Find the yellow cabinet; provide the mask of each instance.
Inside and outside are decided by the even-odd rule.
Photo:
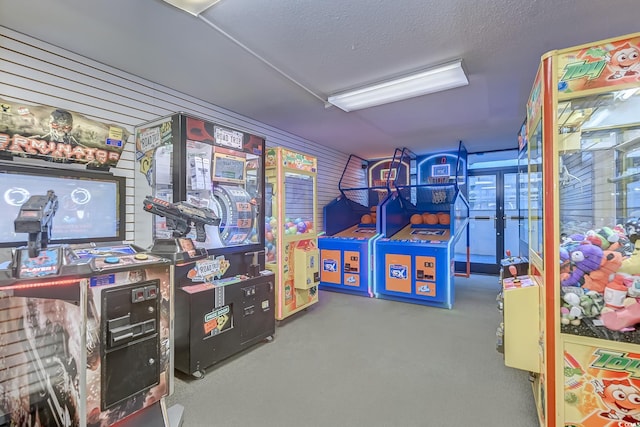
[[[504,326],[504,359],[507,366],[532,372],[539,372],[540,364],[538,347],[539,323],[539,287],[529,277],[520,279],[508,278],[503,280],[503,304]]]

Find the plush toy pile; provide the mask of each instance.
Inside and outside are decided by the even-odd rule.
[[[579,325],[584,318],[591,318],[596,325],[601,324],[610,330],[617,331],[630,331],[640,324],[640,226],[637,220],[626,222],[625,227],[618,225],[612,228],[606,227],[596,230],[591,230],[584,234],[563,235],[560,250],[562,297],[561,322],[565,325]]]

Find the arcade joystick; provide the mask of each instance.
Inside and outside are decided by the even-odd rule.
[[[506,251],[506,254],[508,262],[512,262],[512,257],[511,252],[508,248]]]
[[[509,271],[513,277],[516,277],[516,279],[513,281],[520,281],[517,279],[517,272],[518,274],[517,269],[515,265],[510,265],[508,269],[509,269]]]
[[[500,261],[501,267],[501,276],[503,273],[503,279],[506,278],[512,277],[514,282],[519,282],[518,277],[527,274],[528,263],[526,259],[521,257],[515,256],[513,255],[512,251],[507,249],[505,252],[506,257]]]

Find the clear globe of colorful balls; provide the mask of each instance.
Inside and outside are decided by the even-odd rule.
[[[313,221],[307,221],[301,218],[297,218],[292,220],[290,218],[286,218],[284,224],[284,231],[285,235],[293,235],[309,233],[313,233]],[[274,217],[265,217],[265,237],[266,241],[273,241],[276,239],[278,223],[277,219]]]
[[[278,222],[275,217],[265,216],[265,244],[266,262],[275,262],[276,258],[277,244]],[[294,219],[286,218],[284,222],[284,235],[296,235],[313,233],[313,222],[304,220],[303,218],[296,218]]]

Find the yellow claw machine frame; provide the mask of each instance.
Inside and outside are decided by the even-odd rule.
[[[532,298],[538,300],[539,328],[538,334],[539,373],[532,373],[534,394],[541,426],[611,427],[640,426],[640,113],[640,33],[551,52],[543,56],[527,107],[527,135],[529,142],[529,203],[530,271],[534,284]]]
[[[276,278],[276,320],[282,320],[318,302],[319,266],[319,254],[316,228],[317,214],[317,159],[309,155],[278,147],[267,149],[266,164],[266,185],[265,246],[266,268],[272,271]]]

